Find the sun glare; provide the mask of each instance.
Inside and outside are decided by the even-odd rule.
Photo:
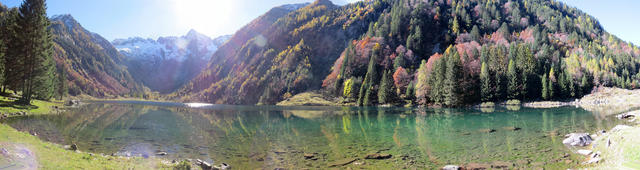
[[[226,23],[230,22],[230,16],[232,12],[233,8],[233,0],[175,0],[174,5],[175,11],[179,25],[188,27],[209,35],[217,34],[216,30],[218,29]]]

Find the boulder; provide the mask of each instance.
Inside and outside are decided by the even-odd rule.
[[[587,156],[591,154],[593,152],[590,150],[581,150],[583,149],[577,151],[578,154],[579,152],[579,154]]]
[[[503,127],[504,130],[515,131],[521,130],[522,129],[518,127],[508,126],[507,127]]]
[[[625,113],[617,115],[616,114],[616,118],[621,119],[626,119],[635,117],[635,114],[629,113]]]
[[[483,170],[490,169],[490,165],[486,164],[474,163],[468,163],[465,167],[466,170]]]
[[[592,143],[593,141],[593,140],[589,134],[590,133],[572,133],[567,135],[566,134],[566,139],[564,139],[562,143],[566,145],[577,146],[586,146]]]
[[[313,153],[304,153],[303,155],[305,159],[313,159],[315,156],[315,154]]]
[[[462,168],[460,166],[454,165],[447,165],[443,167],[442,170],[461,170]]]
[[[500,161],[496,161],[496,162],[491,163],[491,167],[495,169],[509,169],[514,166],[514,164],[509,162]]]
[[[69,100],[65,102],[65,106],[76,106],[80,104],[80,101],[78,100]]]
[[[348,159],[344,159],[336,161],[330,164],[329,163],[329,167],[335,167],[347,165],[358,160],[358,158],[346,158]]]
[[[477,131],[484,133],[493,133],[497,131],[494,129],[480,129]]]
[[[393,156],[389,154],[385,154],[375,153],[374,154],[370,154],[365,157],[365,159],[387,159],[392,157]]]
[[[199,166],[204,170],[212,170],[214,167],[209,163],[205,161],[198,159],[196,159],[195,163],[197,163],[195,164]]]

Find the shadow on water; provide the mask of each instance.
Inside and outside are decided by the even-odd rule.
[[[198,158],[218,163],[225,162],[241,169],[270,168],[325,168],[329,165],[347,160],[359,159],[345,166],[387,168],[431,168],[451,164],[509,162],[522,167],[538,166],[555,167],[566,167],[575,166],[576,160],[566,165],[564,154],[570,151],[561,144],[561,135],[572,132],[592,132],[617,125],[617,120],[599,116],[577,108],[533,109],[516,107],[498,108],[492,110],[354,107],[299,107],[214,105],[197,108],[190,108],[180,104],[144,103],[93,103],[55,115],[42,115],[11,119],[6,122],[21,131],[37,132],[41,139],[63,144],[76,143],[81,150],[122,156],[163,157],[170,159]],[[363,159],[370,153],[383,153],[393,155],[388,159],[379,160]],[[168,155],[156,155],[165,151]]]

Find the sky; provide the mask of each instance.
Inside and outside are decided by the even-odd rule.
[[[84,28],[101,35],[109,40],[138,36],[148,38],[156,38],[160,36],[177,36],[186,34],[191,28],[199,32],[212,37],[232,34],[246,24],[266,12],[273,7],[285,4],[310,2],[314,0],[47,0],[49,16],[61,14],[71,14]],[[576,7],[597,18],[606,30],[626,41],[630,41],[640,46],[640,34],[636,31],[640,26],[640,22],[635,22],[640,15],[640,0],[616,0],[612,1],[598,0],[560,0],[572,6]],[[0,0],[4,4],[10,7],[18,6],[23,0]],[[342,5],[358,0],[332,0],[335,4]]]

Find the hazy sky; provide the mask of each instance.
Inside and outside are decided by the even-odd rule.
[[[294,3],[312,2],[314,0],[47,0],[49,15],[70,14],[83,25],[86,29],[99,34],[110,40],[137,36],[154,38],[161,36],[184,35],[192,28],[200,32],[213,37],[228,34],[232,34],[238,29],[275,6]],[[640,1],[634,0],[617,0],[613,1],[597,0],[561,0],[577,7],[598,19],[606,30],[618,36],[624,40],[633,42],[640,46],[640,33],[635,32],[640,26],[640,22],[636,22],[640,14]],[[0,0],[4,4],[10,7],[19,5],[23,0]],[[331,0],[336,4],[342,5],[357,0]]]

